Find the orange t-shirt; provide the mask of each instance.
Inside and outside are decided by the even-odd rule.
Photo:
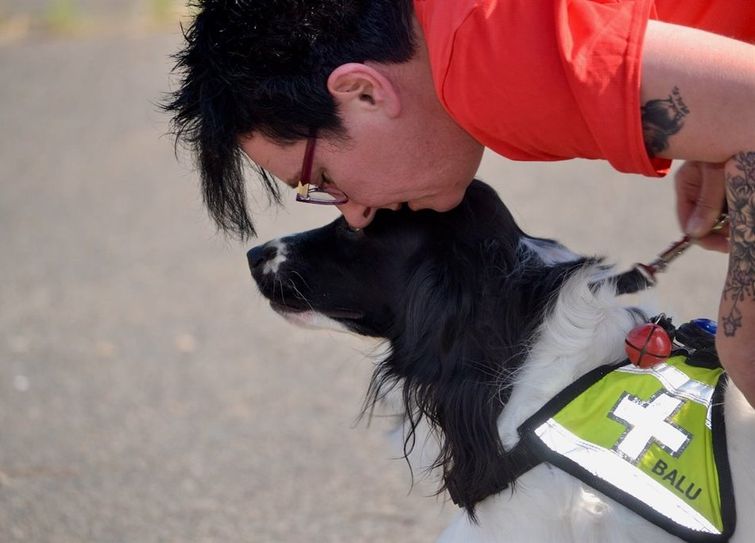
[[[755,43],[755,2],[746,0],[414,0],[415,8],[428,48],[436,92],[450,115],[478,141],[500,154],[515,160],[557,160],[575,158],[607,159],[617,170],[659,177],[667,172],[671,161],[649,158],[645,150],[640,117],[640,84],[642,48],[645,29],[650,18],[701,28]]]

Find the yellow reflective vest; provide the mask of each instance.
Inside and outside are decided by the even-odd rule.
[[[723,389],[727,376],[716,360],[698,362],[683,352],[654,367],[643,370],[628,363],[600,367],[584,376],[560,393],[519,428],[523,442],[538,458],[561,468],[675,535],[688,541],[711,542],[727,541],[735,528],[735,507],[727,454],[723,410]]]

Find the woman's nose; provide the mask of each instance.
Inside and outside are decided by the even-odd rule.
[[[348,202],[337,206],[350,226],[354,228],[364,228],[372,221],[375,215],[376,209],[361,205],[350,201]]]

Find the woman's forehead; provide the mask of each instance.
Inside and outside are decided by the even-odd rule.
[[[286,145],[274,142],[259,133],[240,137],[240,146],[243,151],[253,162],[290,186],[295,188],[301,175],[301,169],[304,153],[305,143],[304,141]]]

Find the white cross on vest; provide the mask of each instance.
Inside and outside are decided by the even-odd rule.
[[[692,436],[681,428],[667,420],[682,406],[683,400],[673,396],[664,391],[660,391],[646,402],[626,392],[622,396],[609,415],[613,419],[627,427],[627,431],[622,436],[613,448],[621,453],[631,461],[636,462],[645,452],[652,442],[656,443],[672,456],[676,457],[682,453]]]

